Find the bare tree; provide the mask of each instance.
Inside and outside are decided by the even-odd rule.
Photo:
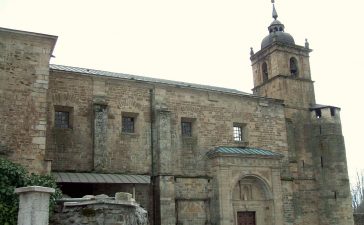
[[[354,184],[353,184],[351,188],[352,198],[352,204],[354,212],[355,213],[364,213],[364,171],[360,171],[362,172],[357,172],[356,180]]]

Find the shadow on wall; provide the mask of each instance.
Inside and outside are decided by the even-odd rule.
[[[364,225],[364,213],[354,213],[354,224],[357,225]]]

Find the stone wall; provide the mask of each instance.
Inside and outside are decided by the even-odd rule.
[[[150,173],[151,163],[151,128],[150,124],[151,110],[151,103],[150,88],[154,89],[154,110],[163,105],[170,113],[169,125],[171,130],[170,147],[176,152],[168,158],[175,163],[172,170],[164,172],[179,174],[206,174],[204,156],[207,151],[217,146],[237,146],[248,145],[287,153],[285,122],[283,114],[283,107],[277,102],[255,98],[222,94],[218,95],[212,92],[165,86],[150,86],[135,82],[71,74],[53,71],[50,80],[50,89],[48,95],[48,122],[47,151],[49,158],[53,159],[53,170],[63,170],[89,171],[95,168],[94,161],[98,160],[98,138],[92,139],[92,133],[97,133],[97,126],[92,126],[92,121],[97,118],[92,106],[101,99],[107,110],[107,117],[105,117],[106,128],[102,153],[104,158],[99,160],[103,163],[101,171],[125,173]],[[54,128],[54,111],[57,106],[72,108],[72,128],[68,129]],[[121,132],[121,119],[123,114],[132,115],[136,118],[136,132],[131,134]],[[243,142],[234,142],[232,130],[234,122],[245,125]],[[181,134],[181,123],[182,119],[190,119],[193,124],[193,136],[185,138]],[[103,89],[102,93],[94,91]],[[156,164],[164,163],[163,159]],[[156,142],[161,140],[159,135]]]
[[[49,158],[53,160],[52,170],[61,171],[90,171],[111,172],[135,174],[149,174],[151,169],[150,129],[150,101],[149,86],[140,84],[135,84],[125,81],[52,71],[50,78],[50,86],[48,94],[48,117],[47,152]],[[54,112],[57,107],[70,108],[72,128],[55,128],[54,123]],[[121,133],[122,119],[123,114],[131,115],[136,118],[135,133]],[[96,110],[97,107],[104,107],[101,111]],[[98,117],[100,112],[104,112],[104,116]]]
[[[111,173],[152,174],[151,155],[152,147],[154,152],[154,175],[161,176],[155,181],[158,186],[156,194],[161,200],[156,205],[160,207],[157,214],[161,215],[160,221],[166,224],[174,224],[176,220],[187,223],[203,223],[211,220],[211,198],[209,181],[211,178],[210,169],[206,162],[206,153],[218,146],[249,146],[272,150],[288,156],[286,125],[281,101],[262,98],[166,85],[141,83],[136,81],[116,79],[106,77],[85,75],[54,70],[50,77],[50,88],[48,94],[48,122],[47,151],[49,158],[53,159],[52,169],[58,171],[98,171]],[[66,129],[54,127],[54,112],[58,107],[71,109],[71,127]],[[122,115],[135,117],[135,133],[122,133]],[[181,135],[181,121],[190,121],[192,125],[192,136],[188,137]],[[243,141],[234,141],[233,133],[234,124],[243,125]],[[153,114],[153,120],[154,146],[151,145],[151,118]],[[200,215],[194,222],[194,213]]]
[[[211,187],[209,178],[188,178],[178,177],[175,180],[176,197],[175,195],[176,203],[176,216],[177,224],[188,224],[203,225],[211,223],[210,206],[210,196]]]
[[[251,146],[259,148],[268,149],[287,155],[287,140],[285,120],[282,106],[279,101],[265,100],[256,98],[204,91],[194,90],[184,88],[167,87],[156,89],[156,105],[164,105],[170,113],[171,147],[173,153],[170,160],[174,163],[172,170],[167,172],[177,175],[185,175],[189,176],[206,175],[206,165],[205,154],[217,146]],[[187,119],[192,120],[192,137],[182,137],[181,121]],[[235,123],[243,125],[243,141],[234,141],[233,134],[233,126]]]
[[[353,224],[353,218],[346,215],[353,215],[350,187],[347,167],[345,146],[341,128],[340,117],[340,109],[335,107],[328,107],[320,109],[321,115],[318,119],[315,111],[311,111],[312,117],[312,123],[310,127],[311,135],[310,142],[312,149],[312,157],[315,167],[315,175],[319,189],[320,200],[318,203],[320,206],[320,215],[326,215],[320,217],[321,224],[330,225]]]
[[[67,225],[71,224],[78,225],[82,225],[86,224],[91,225],[113,225],[117,224],[124,225],[149,225],[147,212],[131,199],[127,199],[121,200],[110,198],[104,195],[99,196],[86,196],[82,199],[72,199],[64,200],[63,207],[53,214],[50,220],[50,225]],[[72,201],[74,202],[67,202]]]
[[[357,225],[364,225],[364,214],[360,214],[356,213],[354,215],[354,224]]]
[[[26,167],[29,171],[37,173],[45,173],[51,171],[45,160],[47,117],[46,111],[47,107],[47,101],[46,103],[49,75],[49,62],[57,37],[53,36],[0,28],[0,125],[0,154],[4,154],[13,161],[21,164]]]

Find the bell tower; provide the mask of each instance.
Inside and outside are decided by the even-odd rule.
[[[309,53],[313,50],[309,49],[308,41],[306,40],[305,46],[296,45],[294,39],[290,34],[285,32],[285,26],[278,19],[278,14],[273,3],[273,11],[272,16],[274,20],[268,27],[269,34],[262,40],[261,46],[261,50],[255,53],[251,50],[251,58],[254,81],[253,93],[261,96],[279,99],[283,99],[287,106],[308,108],[315,104],[315,99],[313,83],[311,79],[309,60]]]
[[[313,82],[311,76],[309,61],[309,55],[311,51],[307,39],[304,46],[296,45],[294,39],[290,34],[285,32],[285,26],[278,19],[278,14],[273,1],[273,21],[268,28],[269,33],[262,41],[260,50],[255,53],[251,49],[251,57],[254,81],[253,93],[260,96],[284,100],[288,151],[288,156],[282,159],[282,172],[281,179],[283,190],[283,209],[285,224],[293,224],[300,225],[309,224],[332,225],[353,225],[349,179],[348,177],[345,146],[341,128],[340,115],[340,107],[316,104]]]

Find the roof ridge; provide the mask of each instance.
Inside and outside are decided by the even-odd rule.
[[[101,70],[78,67],[61,65],[54,64],[50,64],[50,69],[72,72],[102,76],[106,76],[115,77],[123,79],[138,80],[146,82],[158,83],[172,85],[177,85],[191,88],[204,89],[212,91],[216,91],[236,94],[243,95],[254,95],[249,93],[248,93],[234,89],[222,87],[201,84],[170,80],[167,79],[155,78],[144,76],[134,75],[122,73],[113,72]]]

